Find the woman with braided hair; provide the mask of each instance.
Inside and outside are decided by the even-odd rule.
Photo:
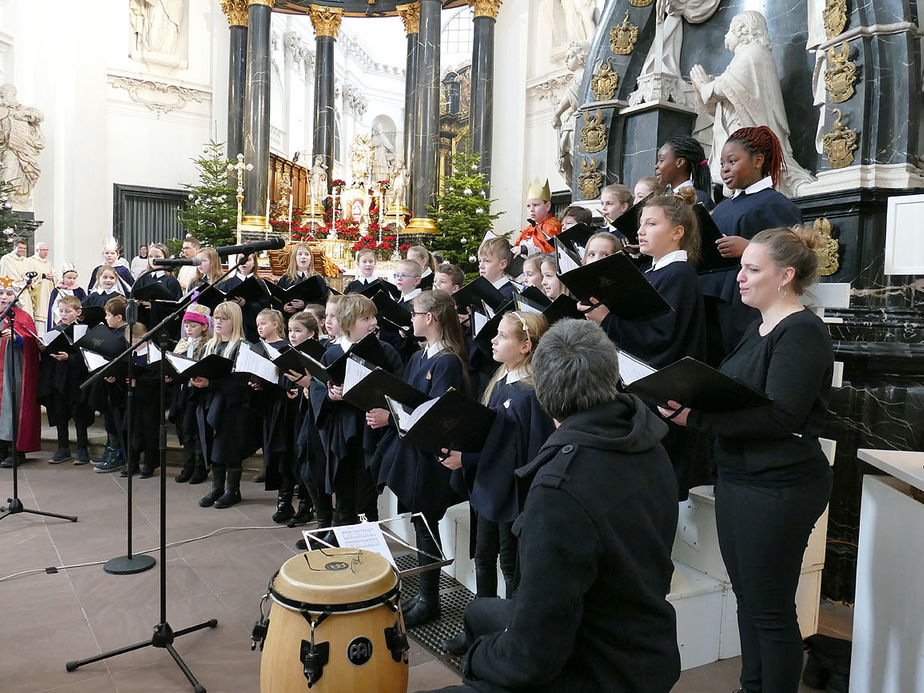
[[[680,135],[672,136],[658,151],[655,170],[658,181],[662,186],[670,186],[674,193],[685,187],[692,187],[696,192],[696,200],[710,210],[715,207],[711,191],[712,184],[708,161],[702,146],[694,137]]]
[[[751,238],[764,229],[801,224],[801,212],[791,201],[775,189],[779,183],[783,164],[783,152],[779,140],[768,126],[740,128],[732,133],[721,152],[721,171],[723,183],[733,192],[733,196],[717,205],[711,216],[723,237],[716,243],[723,257],[740,258]],[[749,324],[759,317],[757,311],[743,304],[736,285],[736,269],[704,275],[701,282],[706,303],[708,361],[716,366],[739,342]]]

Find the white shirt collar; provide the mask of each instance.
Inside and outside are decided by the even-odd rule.
[[[687,261],[688,257],[687,251],[681,249],[666,254],[660,258],[657,262],[652,265],[651,270],[657,270],[675,262]]]
[[[512,384],[524,379],[527,375],[526,369],[522,367],[509,371],[508,371],[505,377],[506,384]]]
[[[408,294],[401,296],[400,301],[405,302],[405,303],[415,298],[423,292],[420,288],[416,288]]]
[[[432,271],[429,267],[425,269],[421,275],[421,279],[422,278],[426,277],[433,273]]]
[[[503,286],[510,282],[510,279],[505,275],[498,280],[491,283],[495,287],[493,288],[499,289]]]
[[[735,191],[734,196],[735,198],[740,194],[751,195],[766,189],[773,189],[772,176],[767,176],[743,190],[739,189]]]
[[[250,274],[244,274],[237,270],[236,275],[236,276],[243,281],[247,279],[247,278],[251,276]]]
[[[693,183],[692,178],[674,187],[672,191],[675,193],[684,188],[690,187],[694,187]]]
[[[339,345],[345,353],[349,350],[352,344],[346,335],[342,335],[335,340],[335,344]]]
[[[427,347],[425,353],[426,358],[431,358],[446,348],[445,342],[440,341],[433,344]]]

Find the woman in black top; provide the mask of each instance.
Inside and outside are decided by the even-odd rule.
[[[802,642],[794,604],[803,554],[811,531],[827,504],[831,489],[831,471],[818,441],[827,408],[833,368],[833,352],[829,333],[822,320],[802,306],[798,296],[814,281],[818,262],[813,249],[818,235],[809,228],[795,227],[764,230],[753,237],[742,255],[742,265],[737,280],[742,302],[759,310],[762,319],[751,324],[741,341],[721,365],[722,372],[766,393],[772,401],[762,407],[722,414],[692,411],[673,401],[660,410],[677,424],[716,436],[715,459],[718,471],[716,490],[716,519],[720,546],[738,603],[738,620],[742,653],[741,692],[796,693],[802,666]]]

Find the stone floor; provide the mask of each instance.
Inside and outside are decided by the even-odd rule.
[[[45,692],[143,693],[192,690],[165,650],[146,648],[66,672],[65,663],[146,639],[159,619],[158,592],[160,566],[135,576],[114,576],[103,572],[100,563],[126,553],[125,479],[116,474],[96,474],[90,466],[48,465],[50,451],[32,454],[19,473],[19,495],[25,507],[80,516],[77,523],[22,513],[0,521],[0,689],[5,693]],[[205,687],[212,692],[259,691],[260,655],[250,650],[249,634],[258,615],[259,600],[276,568],[295,553],[293,545],[300,531],[274,525],[270,520],[275,497],[247,479],[243,484],[244,502],[227,510],[201,509],[195,503],[207,487],[173,483],[171,468],[167,482],[167,540],[175,545],[167,550],[167,620],[175,630],[216,617],[220,625],[176,639],[176,648]],[[158,540],[158,477],[134,481],[134,550],[139,553],[155,547]],[[679,693],[729,691],[736,686],[737,660],[733,659],[685,672],[675,690]],[[412,642],[409,692],[458,683],[459,674]],[[850,609],[825,605],[821,617],[825,632],[850,637]],[[11,470],[1,470],[0,492],[5,500],[11,489]],[[45,568],[69,566],[49,574]]]

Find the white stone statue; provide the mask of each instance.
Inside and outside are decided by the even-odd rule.
[[[316,155],[314,158],[314,163],[308,174],[309,202],[313,207],[311,211],[313,213],[319,208],[323,209],[324,200],[328,194],[328,183],[327,166],[325,165],[323,155]]]
[[[185,0],[130,0],[130,23],[135,39],[135,48],[145,52],[173,55],[176,50],[185,13]]]
[[[10,197],[14,207],[27,210],[31,208],[31,193],[42,171],[39,165],[39,153],[45,148],[45,139],[40,127],[45,117],[40,111],[31,107],[25,107],[17,101],[15,86],[8,83],[0,87],[0,176],[4,182],[12,184],[14,188]]]
[[[400,212],[402,208],[406,207],[407,199],[407,171],[403,162],[398,161],[392,175],[391,189],[388,192],[388,201],[387,210],[393,210],[397,209]]]
[[[594,34],[597,22],[596,12],[597,8],[597,0],[557,0],[564,14],[568,41],[590,41]]]
[[[387,179],[392,169],[397,158],[395,144],[393,140],[385,130],[384,125],[380,122],[375,122],[373,126],[371,141],[374,148],[372,163],[372,174],[375,181],[383,180]]]
[[[782,193],[791,197],[797,195],[799,187],[814,180],[811,175],[795,161],[789,139],[790,132],[778,75],[771,51],[771,43],[765,18],[757,11],[747,11],[734,16],[725,37],[725,47],[735,54],[723,75],[712,77],[699,65],[693,66],[690,76],[703,113],[712,120],[711,128],[699,129],[695,135],[711,146],[710,166],[714,182],[720,182],[720,157],[722,148],[731,133],[741,127],[768,126],[779,138],[784,154],[785,166],[779,188]]]
[[[656,0],[656,32],[642,70],[643,75],[658,72],[680,76],[680,60],[683,38],[683,20],[695,25],[709,20],[717,10],[720,0]]]
[[[350,146],[349,155],[351,175],[352,175],[354,184],[364,184],[370,181],[371,167],[374,149],[370,136],[366,135],[357,135]]]
[[[571,187],[573,171],[572,162],[574,146],[574,137],[575,119],[580,102],[579,97],[579,90],[583,77],[586,58],[589,47],[587,42],[579,41],[570,43],[565,58],[565,65],[572,73],[572,77],[555,110],[552,121],[552,125],[558,132],[559,151],[558,164],[558,169],[564,178],[567,185]]]

